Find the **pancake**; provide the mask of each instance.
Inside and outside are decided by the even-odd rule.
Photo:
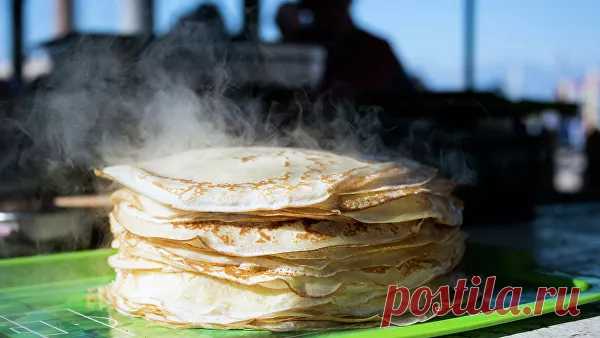
[[[422,185],[392,189],[393,187],[388,187],[384,190],[375,189],[372,191],[363,191],[359,193],[355,192],[351,193],[341,193],[337,198],[336,206],[341,210],[352,210],[363,209],[382,204],[395,199],[416,194],[426,193],[445,197],[449,196],[454,188],[454,183],[442,178],[436,178]]]
[[[449,241],[452,236],[455,236],[461,232],[456,228],[441,226],[429,223],[424,223],[419,232],[398,242],[377,245],[345,246],[336,246],[307,251],[295,252],[288,252],[270,255],[252,256],[240,256],[224,255],[205,246],[201,247],[195,246],[193,242],[141,237],[127,231],[117,235],[114,241],[116,247],[125,246],[123,250],[134,249],[148,252],[152,254],[160,254],[178,256],[185,260],[198,261],[205,263],[219,265],[235,265],[248,264],[268,268],[276,268],[283,267],[287,270],[301,268],[308,268],[321,270],[342,261],[346,262],[350,261],[369,260],[377,263],[387,252],[413,248],[419,251],[424,246],[431,244]]]
[[[118,293],[111,293],[109,287],[103,290],[104,296],[118,312],[126,315],[145,318],[149,320],[160,322],[172,327],[185,328],[202,328],[227,330],[244,329],[251,329],[277,331],[283,332],[294,331],[363,328],[379,325],[381,318],[378,312],[385,300],[385,296],[379,295],[361,304],[354,304],[356,309],[361,309],[361,314],[349,315],[345,313],[336,315],[330,313],[335,309],[341,309],[338,304],[333,305],[327,304],[320,306],[315,306],[307,310],[298,310],[283,311],[267,315],[262,318],[239,320],[227,317],[208,319],[206,317],[196,318],[169,311],[167,307],[144,302],[137,299],[132,301]],[[409,314],[393,318],[393,325],[398,326],[408,325],[424,321],[433,317],[432,313],[421,316],[414,316]]]
[[[410,288],[443,283],[460,262],[465,250],[465,236],[458,226],[462,223],[462,202],[452,196],[453,183],[439,176],[436,169],[405,159],[392,162],[373,163],[321,151],[285,148],[250,147],[246,148],[215,148],[194,150],[143,163],[108,167],[96,172],[123,185],[111,197],[113,208],[109,216],[115,254],[109,258],[109,265],[117,272],[115,281],[101,290],[102,297],[119,312],[179,327],[199,327],[217,329],[262,329],[282,331],[378,326],[389,284],[401,285]],[[418,317],[408,314],[395,320],[394,325],[406,325],[429,319],[431,314]]]
[[[411,190],[401,191],[391,191],[380,193],[353,195],[352,200],[343,195],[339,200],[341,210],[326,210],[315,208],[298,208],[273,211],[256,211],[244,214],[238,213],[214,213],[181,211],[136,194],[126,189],[119,190],[113,194],[111,199],[116,206],[131,209],[135,209],[153,221],[161,223],[184,224],[212,221],[243,224],[270,223],[280,221],[302,219],[325,220],[340,222],[348,222],[353,219],[366,223],[383,223],[400,222],[430,218],[434,218],[440,223],[454,225],[462,223],[462,203],[444,191],[435,191],[425,188],[416,188]],[[390,215],[396,216],[390,219]]]
[[[450,225],[458,225],[462,224],[462,212],[463,206],[461,201],[451,196],[442,196],[426,193],[419,193],[410,195],[371,207],[354,211],[344,211],[343,215],[363,223],[395,223],[408,221],[418,219],[432,218],[438,223]]]
[[[185,224],[176,224],[157,222],[148,218],[138,211],[126,206],[118,206],[112,213],[111,219],[130,232],[138,236],[183,241],[190,245],[202,248],[209,248],[220,253],[235,256],[256,256],[303,251],[307,251],[336,246],[363,246],[390,243],[406,239],[419,232],[425,222],[421,219],[399,223],[388,223],[366,224],[355,222],[342,223],[338,222],[297,219],[293,221],[239,225],[234,223],[205,222]]]
[[[285,289],[275,289],[254,285],[243,285],[225,280],[187,272],[171,272],[136,270],[118,270],[116,280],[104,291],[106,296],[120,312],[136,316],[156,315],[153,319],[199,327],[213,327],[219,325],[231,328],[245,328],[244,324],[253,321],[267,321],[279,318],[285,322],[292,317],[326,321],[340,319],[361,321],[372,318],[381,312],[385,301],[387,286],[374,287],[369,284],[342,286],[339,291],[327,297],[304,297]],[[414,271],[411,276],[414,286],[426,284],[437,277],[429,271],[424,269]]]
[[[258,285],[277,289],[288,288],[295,293],[307,297],[323,297],[336,292],[341,286],[356,283],[378,286],[386,286],[400,280],[407,280],[407,275],[416,267],[428,266],[437,274],[446,272],[450,268],[446,264],[452,265],[463,255],[463,238],[459,232],[454,232],[452,235],[440,242],[409,248],[397,246],[394,249],[363,256],[356,256],[332,262],[322,266],[314,266],[319,262],[309,261],[314,265],[309,265],[304,261],[285,260],[273,258],[254,259],[233,261],[229,264],[220,264],[206,261],[205,256],[164,250],[147,243],[124,241],[121,252],[108,260],[111,266],[118,269],[152,270],[170,272],[183,271],[202,274],[246,285]]]
[[[241,213],[207,212],[198,212],[176,209],[136,193],[128,189],[119,189],[111,195],[111,200],[114,205],[125,204],[142,212],[158,221],[166,221],[174,223],[185,223],[207,221],[217,221],[234,223],[265,222],[288,220],[292,220],[302,218],[324,220],[348,220],[348,218],[341,216],[340,212],[315,208],[301,208],[274,210],[264,210]]]
[[[105,168],[97,173],[118,182],[130,189],[161,203],[180,210],[204,212],[227,212],[231,213],[261,210],[276,210],[314,206],[329,199],[339,189],[345,192],[359,189],[377,181],[377,176],[386,176],[386,181],[394,178],[394,189],[424,184],[435,176],[435,171],[427,170],[413,162],[406,166],[401,163],[368,163],[322,151],[288,148],[247,147],[243,148],[213,148],[194,150],[155,160],[134,165],[118,165]],[[395,167],[392,175],[383,175]]]

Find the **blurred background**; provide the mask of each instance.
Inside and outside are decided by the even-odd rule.
[[[553,262],[557,256],[589,257],[600,242],[600,46],[599,1],[564,2],[501,0],[386,1],[382,0],[219,0],[0,0],[0,229],[0,257],[100,247],[107,244],[106,210],[100,207],[105,189],[93,176],[90,169],[111,161],[96,145],[126,138],[128,146],[149,135],[169,124],[171,132],[191,135],[186,145],[230,145],[222,138],[206,137],[206,121],[220,120],[217,126],[240,138],[239,120],[244,120],[244,137],[253,128],[255,141],[284,130],[296,130],[300,120],[312,143],[294,141],[281,144],[340,149],[340,141],[350,136],[356,140],[350,146],[375,159],[380,152],[409,156],[438,167],[461,184],[457,192],[465,202],[465,224],[473,239],[522,246],[551,246],[541,254]],[[185,117],[191,105],[195,123],[187,125]]]

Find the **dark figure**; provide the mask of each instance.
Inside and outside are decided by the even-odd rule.
[[[206,40],[219,41],[229,39],[228,34],[222,17],[217,7],[212,4],[202,4],[196,8],[196,9],[182,17],[172,31],[181,31],[182,34],[192,34],[201,35],[198,37]]]
[[[596,193],[600,192],[600,132],[597,128],[588,135],[586,142],[586,146],[587,166],[585,178],[585,189]]]
[[[224,21],[217,7],[211,4],[203,4],[181,18],[169,33],[157,40],[145,51],[146,55],[142,61],[147,69],[145,73],[159,81],[164,81],[158,77],[165,76],[199,92],[203,92],[214,88],[225,80],[222,63],[226,56],[227,46],[230,40]],[[164,72],[154,72],[155,69],[164,70]]]
[[[287,3],[283,3],[279,8],[276,15],[275,21],[280,30],[282,37],[281,41],[290,43],[299,42],[302,38],[302,34],[305,29],[302,17],[303,13],[299,7],[295,4]]]
[[[413,85],[387,42],[361,29],[355,25],[350,14],[351,0],[303,0],[299,5],[285,4],[279,9],[276,20],[282,33],[284,42],[311,43],[324,46],[327,51],[327,60],[323,83],[324,89],[331,89],[339,93],[352,95],[367,92],[400,92],[404,94],[414,91]]]

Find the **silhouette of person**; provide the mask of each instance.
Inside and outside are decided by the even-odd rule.
[[[279,8],[276,15],[275,20],[278,27],[281,33],[283,42],[301,42],[302,37],[301,36],[303,28],[302,15],[301,9],[295,4],[289,3],[283,3]]]
[[[163,77],[178,81],[199,92],[210,90],[224,78],[221,64],[225,58],[230,39],[221,14],[218,8],[212,4],[203,4],[181,17],[169,32],[155,41],[144,51],[145,55],[141,63],[148,71],[144,73],[158,81],[164,81]],[[165,70],[164,72],[153,72],[155,68]]]
[[[277,14],[276,21],[282,33],[284,42],[311,43],[322,45],[327,51],[326,68],[322,84],[324,88],[351,95],[362,92],[398,92],[409,93],[414,91],[414,86],[387,42],[357,27],[353,21],[350,12],[351,0],[303,0],[298,5],[288,4],[282,5]]]
[[[195,33],[201,35],[201,38],[212,40],[214,41],[225,40],[229,38],[223,19],[217,7],[212,4],[201,4],[195,9],[181,18],[173,30],[176,31],[180,30],[184,31],[184,34],[191,35]]]
[[[586,177],[585,183],[587,189],[596,193],[600,192],[600,130],[594,129],[588,136],[586,142],[586,146],[585,150],[587,158],[587,166],[585,175]]]

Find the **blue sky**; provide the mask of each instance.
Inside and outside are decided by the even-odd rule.
[[[477,37],[476,41],[477,83],[480,87],[500,86],[509,73],[514,78],[520,78],[525,95],[536,97],[550,97],[556,81],[561,77],[577,77],[600,64],[600,1],[594,0],[562,1],[534,0],[479,0],[477,4]],[[462,68],[463,2],[447,0],[407,0],[399,1],[369,0],[356,2],[355,9],[357,20],[362,26],[389,39],[404,62],[415,72],[425,78],[427,84],[440,88],[454,88],[462,85]]]
[[[479,88],[504,87],[508,84],[514,95],[536,98],[550,98],[558,80],[563,77],[576,78],[593,69],[600,69],[600,0],[559,1],[539,0],[480,0],[477,4],[477,84]],[[459,89],[462,85],[462,46],[463,0],[354,0],[353,15],[360,26],[388,40],[409,70],[422,78],[426,84],[435,89]],[[75,23],[78,30],[116,33],[121,30],[123,19],[117,10],[124,5],[123,0],[76,0],[75,5],[76,16]],[[26,47],[31,50],[38,43],[52,37],[54,33],[54,0],[26,0]],[[157,0],[156,31],[165,32],[183,13],[206,0]],[[0,62],[5,62],[9,56],[9,0],[0,0]],[[238,31],[241,26],[241,0],[214,1],[225,15],[226,24],[231,31]],[[266,39],[275,40],[279,35],[271,17],[282,0],[262,0],[263,6],[261,32]]]

